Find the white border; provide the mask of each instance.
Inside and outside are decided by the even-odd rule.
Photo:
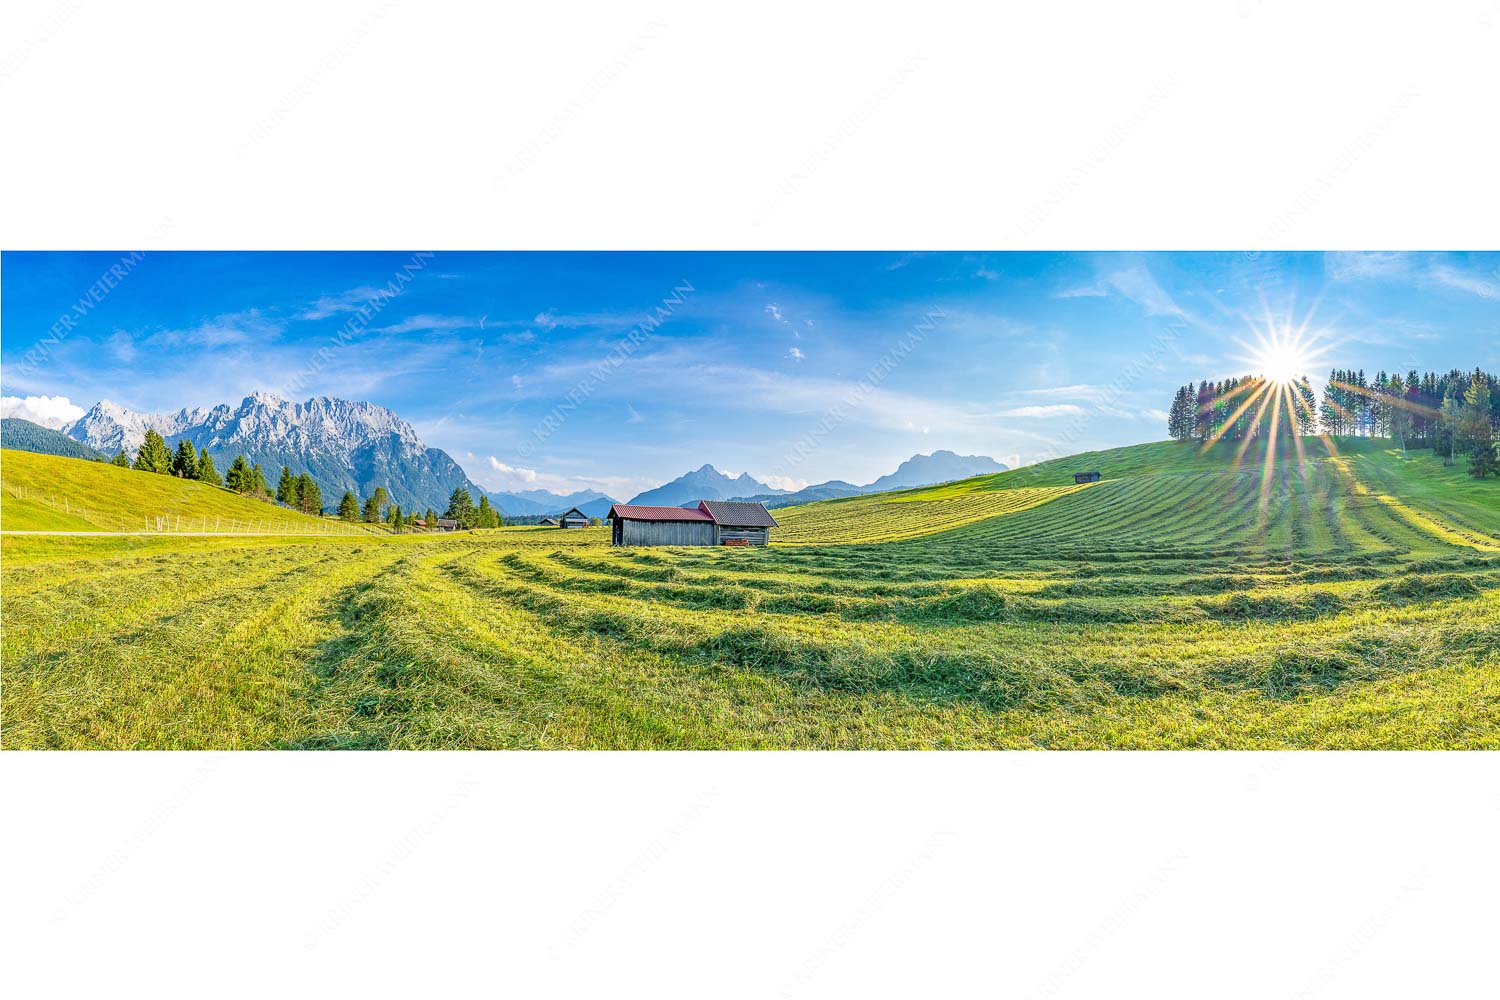
[[[123,5],[67,0],[0,10],[0,96],[5,108],[0,224],[4,248],[847,248],[940,249],[1494,248],[1500,228],[1494,96],[1500,89],[1493,4],[1227,3],[822,6],[369,4]],[[799,996],[982,993],[1000,996],[1452,996],[1492,987],[1498,787],[1493,755],[1297,754],[86,755],[3,753],[6,982],[19,995],[285,996],[454,994]]]

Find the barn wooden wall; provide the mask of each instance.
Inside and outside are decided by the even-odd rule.
[[[715,544],[715,524],[708,521],[674,521],[652,522],[625,520],[622,535],[621,545],[704,545],[711,546]]]

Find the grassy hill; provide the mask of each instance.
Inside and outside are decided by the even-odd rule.
[[[293,539],[2,539],[6,747],[589,748],[1500,748],[1500,482],[1475,482],[1422,451],[1405,458],[1381,441],[1304,442],[1303,455],[1153,443],[933,487],[787,509],[768,549],[611,549],[606,530],[491,532],[445,538]],[[1104,481],[1075,487],[1076,468],[1098,468]]]
[[[0,450],[0,526],[5,530],[59,531],[282,532],[354,532],[367,530],[362,526],[343,525],[295,512],[194,481],[117,467],[109,464],[21,451]]]
[[[57,431],[20,418],[9,417],[0,419],[0,449],[10,449],[91,460],[107,461],[108,457],[92,448]]]

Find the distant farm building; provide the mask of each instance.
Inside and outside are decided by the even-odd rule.
[[[413,524],[416,527],[425,529],[428,525],[426,520],[418,518],[414,520]]]
[[[589,526],[589,517],[576,507],[560,515],[558,522],[562,528],[583,528]]]
[[[626,546],[669,545],[698,546],[730,545],[736,546],[769,544],[769,529],[779,525],[760,502],[702,501],[694,508],[616,504],[611,507],[607,518],[612,524],[612,544]]]
[[[1074,480],[1076,484],[1083,484],[1101,481],[1101,473],[1097,471],[1090,471],[1088,472],[1080,472],[1074,474]]]
[[[461,528],[461,524],[457,519],[439,518],[435,520],[439,531],[456,531]]]
[[[551,517],[544,517],[538,522],[540,526],[558,527],[560,522],[556,519]]]

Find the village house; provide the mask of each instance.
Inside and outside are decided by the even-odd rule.
[[[563,529],[588,527],[589,523],[588,516],[575,507],[561,515],[558,522]]]
[[[612,524],[612,544],[623,546],[668,545],[718,546],[768,545],[769,529],[779,525],[762,503],[706,500],[691,508],[618,504],[612,506],[606,519]]]

